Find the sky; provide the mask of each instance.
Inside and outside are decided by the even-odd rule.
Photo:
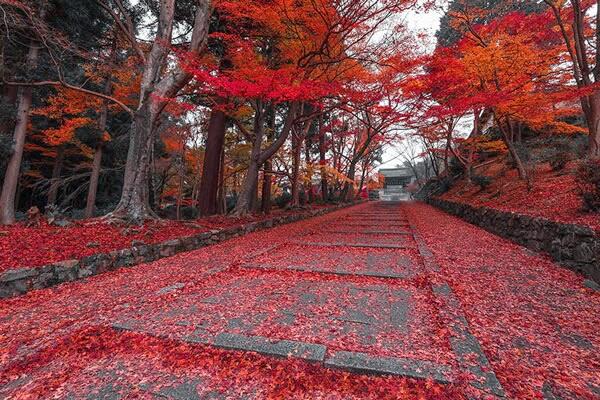
[[[437,9],[424,13],[410,12],[405,19],[408,27],[415,32],[424,33],[428,39],[426,43],[431,51],[435,48],[435,34],[439,27],[441,18],[443,14],[443,10]],[[393,168],[398,164],[402,164],[402,158],[398,156],[402,150],[402,146],[400,143],[395,146],[392,145],[388,146],[384,149],[383,160],[384,162],[376,169],[385,168]]]

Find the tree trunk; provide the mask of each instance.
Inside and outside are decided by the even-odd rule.
[[[218,211],[218,202],[217,195],[219,184],[219,171],[221,167],[221,156],[224,142],[226,127],[226,116],[223,111],[215,109],[211,112],[211,117],[209,122],[205,154],[200,188],[199,201],[199,207],[200,215],[204,216],[215,215]]]
[[[265,214],[270,214],[271,212],[272,202],[271,195],[273,179],[271,171],[274,166],[270,157],[263,165],[264,170],[263,175],[263,180],[261,198],[261,211]],[[273,141],[275,128],[275,112],[273,108],[268,109],[267,126],[267,131],[266,135],[269,142]]]
[[[130,131],[130,140],[125,170],[124,183],[120,201],[115,210],[111,213],[112,217],[121,218],[133,223],[139,223],[148,218],[157,218],[150,206],[149,200],[150,172],[150,164],[154,142],[154,125],[166,106],[169,98],[174,98],[193,77],[192,73],[177,66],[169,71],[167,67],[172,39],[175,10],[175,0],[161,0],[156,36],[146,57],[141,80],[139,105],[133,116],[133,120]],[[189,53],[199,53],[203,50],[208,36],[209,20],[212,9],[210,0],[202,0],[197,2],[194,24],[188,49]],[[167,74],[162,76],[163,70],[168,70]]]
[[[64,161],[64,157],[65,149],[63,145],[58,145],[56,152],[56,156],[54,162],[50,185],[48,193],[47,205],[55,205],[57,200],[58,190],[60,186],[60,179],[63,165]]]
[[[221,153],[220,161],[219,178],[219,182],[217,196],[217,201],[218,205],[217,212],[221,214],[226,214],[227,212],[226,196],[225,175],[225,150],[223,146]]]
[[[504,141],[508,149],[510,154],[513,158],[517,167],[520,179],[527,181],[527,186],[531,188],[531,183],[526,169],[524,163],[523,163],[513,142],[510,140],[509,135],[510,124],[508,120],[506,123],[508,129],[504,128],[501,120],[497,118],[496,119],[499,127],[502,133]]]
[[[306,180],[308,188],[308,194],[307,198],[309,203],[313,203],[315,199],[314,198],[313,188],[312,181],[312,167],[311,162],[312,164],[311,156],[310,152],[312,148],[312,135],[308,135],[306,139],[305,150],[305,162],[307,166],[307,175]]]
[[[116,208],[112,213],[112,217],[123,218],[132,223],[140,223],[149,218],[155,218],[157,217],[150,207],[149,198],[149,173],[151,153],[154,142],[153,125],[154,117],[146,106],[136,112],[131,130],[129,146],[125,171],[124,182],[121,199]]]
[[[258,105],[255,118],[254,140],[251,154],[249,167],[247,172],[233,214],[237,216],[242,216],[250,213],[252,202],[252,197],[256,192],[258,179],[259,167],[276,153],[286,141],[293,126],[298,108],[298,103],[292,102],[289,107],[282,130],[277,140],[270,145],[267,149],[261,151],[264,133],[264,111],[261,104]]]
[[[292,166],[291,189],[291,207],[300,207],[299,188],[299,183],[300,159],[302,139],[300,137],[300,132],[294,132],[292,138]]]
[[[352,184],[351,182],[346,182],[344,185],[340,199],[342,201],[350,201],[352,198],[354,190],[354,183],[353,185],[354,178],[356,171],[356,166],[355,162],[352,162],[349,167],[347,177],[348,179],[352,180]]]
[[[24,147],[31,109],[32,97],[32,87],[22,87],[20,90],[16,119],[16,123],[13,135],[13,150],[8,162],[0,197],[0,224],[13,224],[15,221],[15,199]],[[27,65],[30,70],[34,69],[37,63],[39,48],[36,43],[31,43],[27,58]]]
[[[236,206],[234,211],[234,215],[238,216],[242,216],[247,214],[250,212],[252,204],[252,198],[255,192],[255,183],[257,182],[259,170],[259,164],[256,159],[252,159],[246,174],[246,176],[242,185],[241,191],[237,201]]]
[[[265,214],[270,214],[271,210],[271,201],[272,179],[272,173],[271,175],[272,163],[270,159],[264,163],[263,183],[262,187],[261,200],[261,211]]]
[[[103,144],[98,144],[95,150],[93,159],[91,176],[89,186],[86,204],[85,215],[84,213],[85,218],[92,218],[94,214],[99,177],[101,169],[101,163],[103,151]]]
[[[322,127],[322,117],[319,123],[320,128],[319,139],[319,160],[321,179],[321,186],[322,198],[323,202],[328,202],[328,185],[325,168],[326,164],[325,134]]]
[[[588,148],[588,156],[591,158],[600,158],[600,91],[596,91],[589,97],[590,111],[590,118],[588,118],[589,141]]]

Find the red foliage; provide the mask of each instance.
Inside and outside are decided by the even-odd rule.
[[[415,222],[419,231],[434,254],[441,268],[441,276],[448,281],[459,298],[474,334],[479,340],[509,398],[518,399],[541,399],[543,387],[551,388],[556,397],[572,399],[597,399],[592,392],[600,387],[598,372],[600,368],[598,325],[600,321],[600,295],[584,287],[581,276],[557,265],[542,256],[529,254],[521,247],[426,205],[415,204],[406,207],[410,219]]]
[[[142,227],[126,228],[108,224],[99,220],[94,220],[65,227],[52,226],[44,223],[41,227],[26,227],[24,223],[4,227],[0,232],[0,271],[21,267],[36,267],[70,259],[79,259],[83,257],[131,247],[132,241],[142,241],[147,244],[158,243],[176,238],[190,236],[214,229],[218,229],[260,220],[266,217],[253,217],[235,218],[216,216],[188,222],[164,221],[148,223]],[[274,215],[284,215],[281,210]]]
[[[107,328],[91,328],[79,331],[54,346],[49,347],[25,363],[19,363],[0,374],[0,382],[13,378],[21,373],[36,374],[28,385],[9,392],[12,399],[48,398],[58,393],[84,397],[99,393],[107,387],[130,398],[145,398],[166,397],[167,390],[189,382],[202,398],[244,398],[249,394],[264,399],[316,398],[339,399],[396,399],[400,397],[415,399],[461,399],[455,389],[430,382],[394,377],[372,377],[324,369],[318,366],[295,360],[278,360],[251,353],[230,352],[199,345],[195,346],[133,333],[119,333]],[[116,378],[112,381],[106,379],[111,375]]]
[[[538,167],[534,176],[533,189],[528,192],[526,183],[519,180],[515,170],[504,171],[502,163],[497,163],[479,172],[493,178],[492,183],[485,191],[481,191],[479,187],[462,180],[455,184],[450,191],[443,195],[443,199],[470,204],[474,206],[481,206],[546,218],[565,223],[574,223],[588,226],[600,233],[600,219],[597,214],[591,214],[583,211],[583,206],[574,174],[574,164],[569,165],[566,171],[555,172],[549,165],[545,164]]]

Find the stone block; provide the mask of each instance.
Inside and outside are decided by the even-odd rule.
[[[238,334],[222,333],[216,336],[213,343],[215,346],[230,349],[251,351],[263,354],[282,357],[290,357],[299,358],[311,361],[323,361],[325,357],[326,347],[322,345],[296,341],[284,340],[274,340],[258,336],[247,336]]]
[[[590,263],[594,261],[594,253],[592,249],[588,243],[582,243],[575,247],[574,256],[575,261],[585,263]]]
[[[124,249],[109,253],[112,255],[114,255],[113,262],[114,267],[117,268],[134,265],[135,262],[134,255],[131,249]]]
[[[0,277],[0,282],[10,282],[20,280],[22,280],[36,276],[39,272],[33,268],[19,268],[17,269],[12,269],[4,272]]]
[[[54,264],[55,268],[55,273],[57,281],[60,282],[72,281],[77,279],[77,271],[79,267],[79,260],[67,260]]]
[[[421,379],[432,379],[441,383],[451,383],[451,368],[447,366],[424,361],[403,358],[385,357],[374,356],[364,353],[344,351],[337,351],[325,360],[325,366],[332,368],[342,369],[357,373],[367,374],[390,375],[395,375]]]

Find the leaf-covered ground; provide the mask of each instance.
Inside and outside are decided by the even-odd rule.
[[[452,188],[440,198],[452,201],[467,203],[476,206],[483,206],[506,211],[518,212],[523,214],[545,218],[565,223],[574,223],[588,226],[600,233],[600,216],[596,213],[587,213],[582,211],[583,206],[575,179],[575,164],[571,163],[564,171],[553,171],[548,164],[542,164],[537,167],[533,179],[533,190],[528,190],[525,182],[518,179],[517,171],[513,169],[507,170],[502,162],[495,162],[477,171],[478,174],[492,177],[491,185],[484,190],[477,186],[463,179],[454,184]]]
[[[582,277],[555,264],[546,258],[531,253],[526,249],[423,204],[413,204],[406,207],[407,213],[433,252],[441,268],[441,273],[458,295],[474,333],[481,342],[499,379],[512,398],[519,399],[541,398],[543,393],[549,398],[578,399],[600,399],[600,294],[584,286]]]
[[[131,247],[133,241],[140,241],[150,244],[201,233],[214,229],[219,229],[256,221],[266,217],[251,217],[239,218],[218,216],[189,221],[172,221],[148,222],[144,226],[129,228],[107,223],[99,219],[82,221],[75,221],[72,225],[64,227],[49,225],[44,222],[38,227],[28,227],[23,223],[0,228],[0,271],[21,267],[36,267],[59,261],[69,260]],[[292,212],[288,211],[276,210],[273,216],[283,215]]]
[[[447,282],[462,304],[461,312],[509,398],[522,399],[555,398],[592,399],[600,392],[599,323],[600,295],[584,287],[580,277],[497,237],[424,205],[413,204],[386,211],[386,218],[378,217],[380,210],[370,203],[321,217],[252,234],[192,252],[38,291],[0,302],[0,398],[82,398],[261,399],[265,398],[386,399],[460,399],[473,390],[451,344],[453,327],[447,324],[431,289],[432,282]],[[206,344],[223,333],[300,341],[327,346],[327,353],[345,350],[448,366],[454,383],[448,386],[428,379],[410,379],[398,376],[378,377],[327,369],[322,364],[291,358],[275,358],[244,351],[223,350]],[[377,233],[385,230],[410,231],[414,225],[440,267],[437,273],[423,260],[423,247],[410,235]],[[354,247],[367,241],[371,247],[393,243],[405,248]]]

